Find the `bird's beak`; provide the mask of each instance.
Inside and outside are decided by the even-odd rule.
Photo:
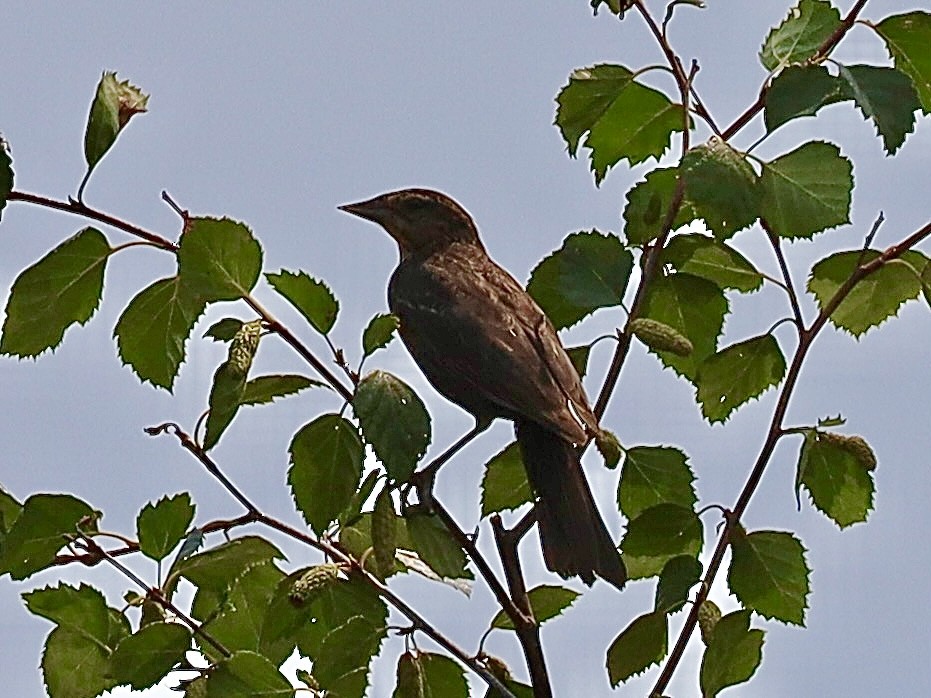
[[[342,205],[336,207],[340,210],[373,222],[382,223],[388,213],[388,209],[381,204],[378,199],[372,199],[370,200]]]

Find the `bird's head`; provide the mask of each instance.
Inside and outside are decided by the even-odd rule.
[[[398,244],[403,257],[440,249],[454,242],[463,242],[481,245],[475,225],[469,214],[457,203],[449,197],[437,191],[422,189],[406,189],[383,194],[366,201],[338,206],[339,209],[381,225]]]

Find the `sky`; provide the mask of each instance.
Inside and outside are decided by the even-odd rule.
[[[0,131],[12,147],[17,189],[62,199],[74,194],[83,173],[83,127],[100,72],[113,69],[151,94],[149,113],[136,117],[98,168],[84,198],[88,204],[174,239],[178,218],[159,198],[163,189],[192,214],[226,216],[247,222],[263,244],[266,270],[301,269],[328,282],[342,304],[333,342],[358,357],[361,331],[369,317],[386,309],[385,284],[397,260],[394,244],[374,227],[339,212],[335,206],[406,186],[434,187],[452,195],[474,215],[491,255],[521,280],[574,230],[619,231],[624,193],[653,166],[616,167],[597,189],[584,159],[571,160],[553,123],[555,96],[573,69],[609,61],[635,68],[663,61],[639,18],[592,17],[588,3],[410,2],[387,3],[149,3],[16,3],[4,8],[3,70],[0,74]],[[840,411],[878,453],[876,509],[868,522],[841,532],[806,503],[797,511],[792,486],[798,442],[782,442],[743,522],[750,529],[794,530],[805,544],[813,573],[807,629],[753,620],[767,632],[763,663],[751,683],[732,694],[766,698],[790,695],[906,695],[931,685],[931,667],[926,660],[931,618],[920,592],[931,569],[924,542],[931,533],[927,430],[931,317],[927,306],[914,301],[895,319],[857,341],[830,330],[815,344],[790,407],[787,424],[806,424]],[[226,350],[199,337],[214,319],[246,310],[228,303],[212,309],[196,328],[174,395],[142,385],[118,360],[111,332],[123,307],[138,290],[173,270],[167,255],[134,247],[111,260],[102,306],[88,326],[69,330],[60,349],[33,361],[0,360],[0,483],[22,500],[33,492],[72,492],[105,511],[104,528],[131,534],[138,509],[166,493],[191,491],[200,522],[239,514],[238,506],[170,439],[148,439],[141,429],[170,419],[191,428],[205,406],[211,376]],[[702,503],[732,505],[759,447],[774,404],[773,390],[740,411],[726,425],[710,427],[702,420],[690,387],[635,346],[604,421],[627,444],[675,444],[690,454]],[[895,158],[886,158],[870,126],[848,105],[788,125],[757,151],[770,159],[813,137],[830,140],[855,162],[853,224],[793,246],[788,259],[799,286],[813,262],[836,249],[857,248],[881,209],[886,217],[875,244],[891,245],[928,221],[927,172],[931,171],[931,127],[925,120]],[[682,55],[700,62],[697,89],[719,123],[729,123],[753,101],[766,74],[755,55],[768,30],[786,15],[788,3],[708,0],[708,10],[681,7],[669,35]],[[604,670],[604,649],[628,622],[652,605],[653,583],[637,582],[620,595],[601,583],[542,632],[557,696],[612,696]],[[264,509],[298,524],[285,483],[289,436],[315,415],[339,406],[318,391],[240,415],[214,453],[226,473]],[[129,585],[103,567],[38,574],[23,584],[0,579],[0,670],[8,696],[44,696],[38,663],[49,623],[26,612],[18,594],[62,579],[98,584],[116,606]],[[0,294],[6,294],[17,273],[87,224],[84,220],[14,203],[3,213]],[[402,578],[391,584],[457,642],[472,649],[495,610],[492,598],[481,588],[471,597]],[[476,521],[482,464],[510,438],[508,425],[500,424],[465,450],[441,476],[439,495],[460,521]],[[435,454],[470,426],[470,419],[430,389],[398,341],[367,364],[395,372],[419,391],[433,414]],[[724,343],[761,333],[786,312],[780,293],[765,291],[735,300]],[[880,40],[858,26],[836,57],[879,64],[886,58]],[[586,342],[624,322],[617,309],[600,311],[565,335],[567,345]],[[693,641],[668,692],[678,698],[697,696],[698,642]],[[258,361],[261,372],[303,371],[298,359],[273,340],[264,342]],[[758,227],[737,236],[736,246],[769,272],[777,269]],[[617,478],[592,459],[587,470],[604,512],[613,502]],[[375,697],[390,695],[397,641],[376,664]],[[920,3],[872,0],[862,17],[872,19],[920,7]],[[520,667],[517,643],[499,631],[487,649]],[[291,326],[299,327],[296,315],[266,287],[257,297]],[[621,686],[616,695],[643,696],[656,675]],[[318,560],[299,547],[282,545],[295,566]],[[710,595],[727,611],[738,607],[719,581]],[[759,117],[734,143],[746,148],[762,133]],[[529,565],[530,584],[555,581],[536,561]],[[611,356],[602,344],[590,373],[598,377]],[[302,327],[301,336],[323,357],[326,348]],[[154,569],[142,561],[134,569],[154,578]],[[618,534],[623,523],[614,514],[607,523]],[[176,695],[159,686],[145,696]],[[523,552],[536,560],[535,540]]]

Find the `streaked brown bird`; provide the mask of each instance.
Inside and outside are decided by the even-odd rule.
[[[599,513],[580,464],[579,449],[599,429],[579,377],[547,316],[520,284],[488,256],[471,216],[451,198],[430,189],[405,189],[338,208],[381,225],[400,247],[400,260],[388,286],[389,307],[400,319],[400,336],[426,377],[440,393],[472,414],[480,425],[499,417],[512,420],[531,487],[537,496],[537,516],[544,558],[548,569],[564,577],[576,575],[591,586],[596,574],[621,589],[628,578],[621,557]]]

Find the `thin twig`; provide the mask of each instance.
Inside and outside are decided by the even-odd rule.
[[[791,396],[801,371],[804,360],[816,337],[832,314],[848,295],[855,285],[890,261],[899,257],[918,243],[931,235],[931,221],[899,243],[888,248],[876,258],[857,267],[826,304],[810,327],[801,332],[798,345],[778,398],[764,442],[754,465],[718,540],[695,600],[681,629],[676,642],[650,695],[662,695],[674,673],[697,623],[699,609],[707,595],[724,559],[729,543],[731,533],[742,517],[766,469],[779,439],[785,432],[782,426]]]
[[[804,321],[798,298],[783,251],[780,238],[772,230],[767,222],[761,218],[761,224],[772,246],[784,280],[784,288],[788,296],[792,310],[796,326],[798,333],[804,329]]]

